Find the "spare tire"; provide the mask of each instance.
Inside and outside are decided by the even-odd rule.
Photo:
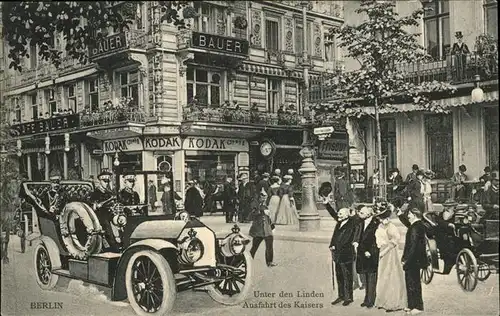
[[[83,260],[87,259],[89,255],[99,253],[102,248],[102,239],[101,232],[102,228],[96,215],[92,208],[87,204],[80,202],[73,202],[66,204],[59,217],[59,221],[62,240],[67,250],[72,257],[78,259]],[[82,242],[77,236],[82,234],[82,232],[77,232],[76,220],[80,220],[83,224],[85,231],[83,235],[86,235],[86,240],[83,245]]]

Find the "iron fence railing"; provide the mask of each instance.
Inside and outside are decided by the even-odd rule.
[[[197,107],[199,108],[186,108],[184,114],[184,121],[201,121],[217,123],[232,124],[236,124],[272,126],[298,126],[302,124],[303,119],[302,115],[295,113],[284,113],[280,114],[263,112],[248,110],[228,108],[218,107],[220,108]]]
[[[423,63],[421,62],[400,64],[396,66],[396,69],[403,73],[405,80],[417,85],[422,83],[435,81],[448,82],[454,85],[473,82],[476,80],[476,75],[479,75],[480,80],[483,81],[498,79],[498,55],[494,54],[479,55],[477,54],[449,55],[445,59],[437,61]],[[329,75],[325,75],[311,81],[311,87],[309,93],[309,102],[318,102],[325,99],[334,99],[338,97],[339,87],[330,83],[335,76]]]
[[[143,112],[137,109],[129,109],[125,110],[121,109],[112,109],[98,112],[88,113],[80,113],[80,124],[82,128],[85,127],[106,125],[110,125],[120,123],[146,123],[147,115]]]

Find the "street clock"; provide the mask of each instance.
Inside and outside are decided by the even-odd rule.
[[[270,140],[265,140],[261,143],[260,148],[260,152],[262,156],[266,159],[268,159],[275,155],[276,149],[275,143]]]

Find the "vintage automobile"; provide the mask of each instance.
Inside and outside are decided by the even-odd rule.
[[[217,238],[215,233],[198,219],[179,213],[175,215],[149,215],[147,204],[133,205],[122,205],[115,197],[108,202],[114,236],[121,246],[119,251],[103,251],[105,236],[97,215],[104,206],[96,207],[89,198],[94,189],[94,183],[79,181],[61,181],[57,187],[48,182],[24,182],[20,193],[35,209],[41,234],[34,252],[34,263],[37,284],[46,291],[55,287],[60,276],[81,280],[94,284],[111,288],[111,299],[115,301],[128,300],[137,315],[164,315],[172,308],[177,292],[193,289],[206,291],[211,298],[220,303],[229,305],[240,304],[252,290],[252,259],[246,248],[249,240],[241,234],[237,224],[225,238]],[[51,192],[52,200],[56,189],[60,207],[56,208],[44,204],[44,196]],[[143,172],[139,175],[143,177],[145,184],[150,176],[157,178],[157,172]]]
[[[462,204],[448,207],[454,208],[453,216],[444,221],[439,217],[443,214],[430,213],[424,214],[424,222],[427,227],[427,252],[430,264],[428,268],[421,271],[421,281],[428,285],[432,280],[434,273],[443,274],[449,274],[454,266],[456,269],[458,282],[464,291],[471,292],[476,288],[478,281],[485,281],[491,274],[492,270],[498,273],[499,265],[499,255],[498,251],[499,237],[499,220],[481,220],[483,210],[475,204]]]

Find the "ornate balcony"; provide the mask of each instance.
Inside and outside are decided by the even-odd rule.
[[[192,107],[186,109],[184,113],[184,122],[207,122],[237,125],[269,126],[301,126],[302,122],[302,116],[297,113],[286,113],[280,114],[255,111],[223,107],[212,108],[206,107]]]
[[[89,112],[85,112],[80,114],[80,124],[81,128],[84,128],[96,126],[104,126],[122,124],[127,123],[131,123],[144,124],[147,119],[147,115],[143,112],[139,110],[135,109],[109,109],[111,110],[100,111],[91,113]]]
[[[278,3],[280,4],[298,8],[302,8],[307,3],[307,10],[326,15],[341,18],[343,18],[344,14],[344,9],[342,1],[335,0],[333,1],[300,1],[274,0],[273,3]]]

